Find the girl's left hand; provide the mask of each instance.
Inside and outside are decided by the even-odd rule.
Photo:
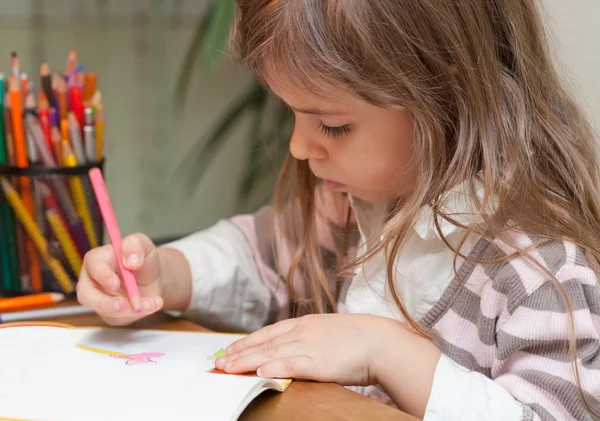
[[[366,386],[377,383],[376,363],[379,352],[388,346],[391,338],[398,338],[399,333],[406,337],[408,332],[401,323],[384,317],[358,314],[327,314],[306,316],[299,318],[285,320],[257,331],[231,344],[227,349],[227,356],[218,358],[215,363],[216,368],[231,374],[237,374],[256,371],[258,376],[268,378],[290,378],[307,379],[325,382],[334,382],[344,385]]]

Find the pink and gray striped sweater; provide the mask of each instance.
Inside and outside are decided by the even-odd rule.
[[[419,321],[436,333],[446,366],[438,367],[426,420],[591,420],[595,419],[587,410],[576,383],[569,344],[570,322],[560,294],[546,274],[523,257],[499,263],[475,263],[510,255],[513,250],[502,242],[479,239],[472,248],[467,259],[440,293],[437,300]],[[185,315],[219,330],[251,331],[292,315],[293,304],[285,287],[276,273],[269,240],[271,213],[267,207],[254,215],[236,217],[169,245],[180,250],[190,262],[193,279],[193,297]],[[583,394],[591,407],[600,413],[600,290],[597,276],[588,264],[584,251],[570,243],[551,240],[544,241],[516,232],[513,237],[521,247],[532,249],[530,256],[547,268],[565,288],[572,305],[577,351],[577,365]],[[335,261],[334,235],[320,228],[325,260]],[[385,400],[385,391],[375,388],[366,394]],[[339,307],[353,309],[342,294]],[[358,279],[348,279],[344,292]],[[321,228],[331,225],[321,222]]]

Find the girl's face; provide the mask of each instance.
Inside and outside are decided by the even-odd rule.
[[[291,107],[295,115],[295,125],[290,144],[290,152],[297,160],[307,160],[314,175],[323,181],[325,186],[333,190],[347,193],[370,202],[380,202],[405,195],[411,191],[415,182],[415,169],[412,161],[414,154],[414,130],[413,119],[409,111],[378,108],[368,103],[356,96],[340,89],[331,88],[317,96],[303,90],[291,83],[279,81],[270,84],[272,91]]]

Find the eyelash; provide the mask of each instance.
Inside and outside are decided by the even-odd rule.
[[[349,134],[350,130],[350,125],[346,125],[335,127],[327,126],[321,122],[319,122],[319,128],[324,135],[329,137],[338,138],[343,136]]]

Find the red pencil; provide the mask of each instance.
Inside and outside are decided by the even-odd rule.
[[[83,92],[81,86],[73,86],[69,88],[70,100],[70,104],[72,112],[74,113],[81,128],[85,125],[84,119]]]
[[[51,127],[49,110],[48,103],[46,96],[42,90],[39,95],[39,99],[38,110],[40,125],[49,151],[53,150],[51,135]]]

